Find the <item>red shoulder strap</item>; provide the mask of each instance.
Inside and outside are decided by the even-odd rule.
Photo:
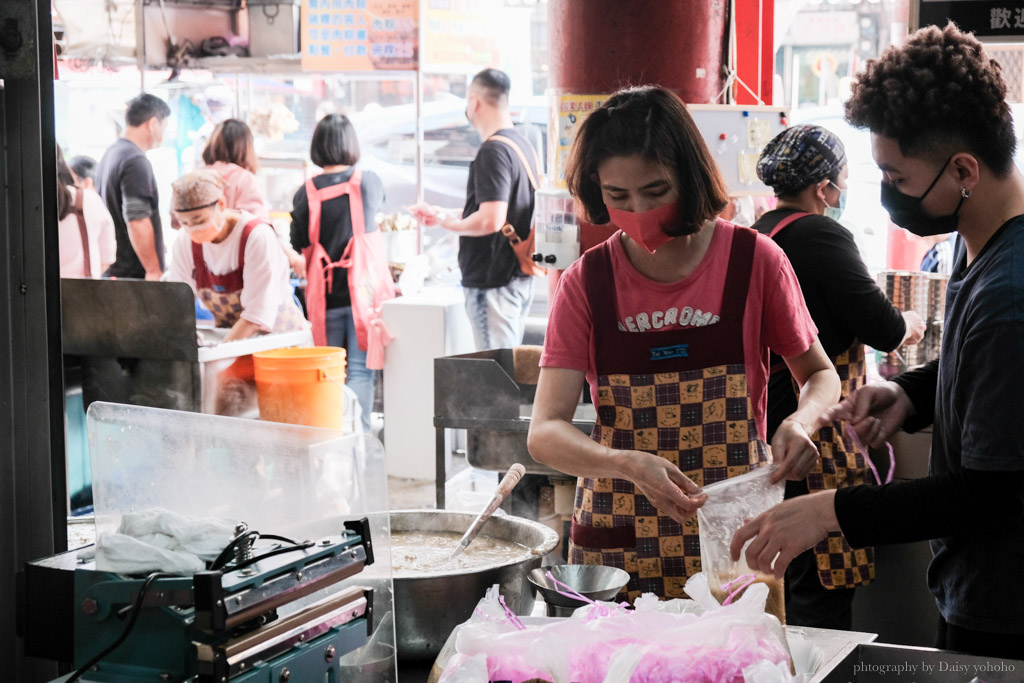
[[[782,219],[773,229],[768,236],[773,238],[786,227],[794,222],[811,214],[807,212],[797,212]]]
[[[84,215],[83,205],[84,203],[84,190],[76,187],[74,203],[72,210],[76,216],[82,244],[84,264],[84,272],[87,277],[92,277],[91,266],[91,258],[87,227]]]
[[[348,194],[350,198],[350,214],[352,222],[353,235],[365,233],[365,220],[361,195],[361,171],[358,167],[353,170],[352,176],[345,182],[327,186],[323,188],[316,188],[313,177],[307,180],[305,186],[309,210],[308,236],[310,245],[319,243],[320,228],[321,206],[323,202]]]
[[[212,287],[213,279],[205,262],[201,245],[192,241],[191,246],[193,258],[194,277],[197,289],[206,289]],[[244,254],[248,238],[254,228],[265,221],[255,218],[243,227],[239,244],[239,262],[235,272],[241,273],[244,268]]]
[[[257,226],[264,222],[257,218],[255,218],[244,225],[239,244],[239,253],[238,270],[241,271],[244,269],[244,261],[245,249],[249,236],[254,229]]]

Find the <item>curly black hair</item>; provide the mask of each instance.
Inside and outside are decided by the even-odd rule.
[[[968,150],[1001,177],[1011,173],[1016,142],[1011,113],[1005,99],[1007,90],[1000,65],[987,57],[981,44],[972,34],[963,32],[951,22],[944,28],[930,26],[918,30],[901,47],[890,47],[878,59],[868,61],[865,71],[853,86],[852,95],[845,105],[846,119],[853,125],[896,140],[903,155],[936,160],[938,164],[954,153]]]

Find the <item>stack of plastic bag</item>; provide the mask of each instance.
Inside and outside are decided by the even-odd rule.
[[[97,570],[128,574],[133,574],[157,571],[185,574],[192,574],[206,570],[206,562],[215,559],[232,539],[237,521],[215,518],[192,519],[157,507],[137,512],[124,513],[116,533],[101,533],[97,539],[95,557]]]
[[[630,610],[624,604],[596,603],[577,610],[571,618],[526,625],[503,607],[496,586],[489,590],[472,615],[456,634],[456,654],[449,659],[441,683],[482,683],[488,681],[509,681],[516,683],[538,679],[558,683],[666,683],[670,682],[781,683],[794,681],[786,638],[779,620],[763,612],[769,589],[763,584],[753,584],[733,603],[721,607],[711,594],[704,574],[696,574],[687,582],[686,592],[695,599],[661,601],[651,594],[641,596]]]

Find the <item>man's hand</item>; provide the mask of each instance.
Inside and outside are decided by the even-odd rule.
[[[773,461],[779,465],[778,469],[771,475],[771,482],[775,483],[783,479],[798,481],[804,479],[817,463],[819,456],[818,450],[811,438],[806,427],[791,418],[787,418],[778,427],[772,440],[772,449]]]
[[[899,430],[906,418],[914,414],[915,410],[907,395],[899,385],[893,382],[872,383],[861,388],[841,402],[827,409],[823,417],[829,421],[847,421],[854,429],[859,439],[864,443],[874,447],[879,447],[894,433]]]
[[[127,227],[130,242],[145,272],[145,280],[159,280],[163,274],[156,248],[155,233],[152,221],[148,218],[129,221]]]
[[[835,491],[831,490],[796,497],[785,501],[744,524],[735,534],[731,544],[731,556],[734,562],[738,560],[744,545],[751,541],[744,554],[748,566],[753,570],[783,578],[787,567],[794,558],[826,537],[829,532],[840,530],[834,508]]]
[[[438,214],[442,213],[441,207],[424,202],[420,202],[405,209],[418,220],[422,224],[428,226],[435,226],[438,222]]]
[[[922,341],[926,326],[924,320],[916,311],[909,310],[902,312],[902,316],[905,322],[906,331],[902,344],[915,345]]]

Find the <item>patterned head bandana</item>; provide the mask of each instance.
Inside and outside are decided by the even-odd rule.
[[[765,184],[773,188],[777,196],[797,194],[807,186],[822,180],[836,177],[846,163],[845,149],[839,138],[826,129],[815,125],[798,125],[787,129],[771,140],[763,150],[757,164],[757,174]]]
[[[220,175],[214,171],[207,169],[200,169],[186,174],[176,180],[172,184],[172,209],[179,213],[197,210],[215,204],[223,195],[224,182]]]

